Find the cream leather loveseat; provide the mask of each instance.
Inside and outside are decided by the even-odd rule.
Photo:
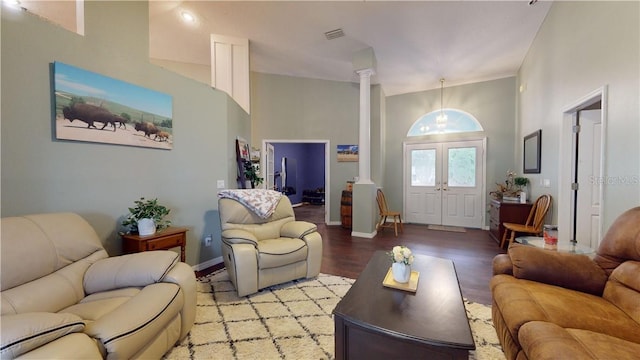
[[[71,213],[53,213],[1,219],[1,357],[27,359],[125,359],[134,358],[157,359],[187,335],[194,322],[196,303],[196,285],[194,273],[187,264],[179,262],[178,254],[171,251],[157,251],[109,257],[95,231],[82,217]]]

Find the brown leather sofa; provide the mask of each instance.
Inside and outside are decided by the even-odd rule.
[[[625,212],[614,222],[602,240],[593,260],[584,255],[562,253],[516,244],[509,248],[508,253],[495,256],[493,264],[494,276],[490,282],[493,298],[492,315],[496,330],[507,359],[640,359],[640,206]]]
[[[296,221],[292,206],[287,196],[282,196],[273,213],[266,219],[261,218],[235,199],[219,198],[219,212],[222,230],[222,254],[225,266],[239,296],[248,295],[266,287],[301,278],[313,278],[319,274],[322,260],[322,239],[315,224],[303,221]]]
[[[2,218],[0,243],[1,249],[1,330],[0,359],[159,359],[180,340],[186,337],[194,322],[196,305],[196,282],[193,270],[186,264],[179,261],[179,255],[171,251],[153,251],[113,257],[109,257],[95,231],[81,216],[71,213],[53,213]]]

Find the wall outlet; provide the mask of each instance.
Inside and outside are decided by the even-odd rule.
[[[210,234],[206,236],[205,235],[204,242],[205,246],[207,247],[211,246],[212,242],[212,235]]]
[[[550,187],[550,179],[544,179],[544,187]]]
[[[225,184],[224,180],[217,180],[217,189],[223,189],[225,188]]]

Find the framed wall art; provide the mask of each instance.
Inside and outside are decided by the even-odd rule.
[[[173,129],[172,96],[59,62],[54,62],[52,66],[53,78],[54,122],[56,139],[147,147],[162,149],[173,149]]]
[[[538,130],[524,137],[523,148],[523,173],[541,173],[541,130]]]
[[[358,162],[359,156],[358,145],[337,145],[337,162]]]

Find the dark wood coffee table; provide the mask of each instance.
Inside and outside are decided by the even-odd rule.
[[[474,350],[475,346],[462,298],[454,265],[451,260],[416,254],[413,269],[420,272],[417,291],[415,293],[384,287],[382,282],[391,264],[389,257],[382,251],[377,251],[351,288],[333,311],[335,326],[335,359],[391,359],[395,358],[450,359],[468,359],[469,350]]]

